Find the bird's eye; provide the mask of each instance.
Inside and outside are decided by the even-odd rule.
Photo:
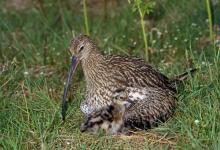
[[[81,52],[84,48],[84,46],[81,46],[79,52]]]

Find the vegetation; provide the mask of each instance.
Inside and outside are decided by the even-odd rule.
[[[147,36],[148,47],[152,52],[150,56],[151,64],[170,77],[183,72],[191,68],[198,68],[198,72],[180,87],[178,97],[178,106],[172,119],[156,128],[146,131],[140,131],[131,136],[113,136],[84,134],[79,131],[79,127],[83,119],[79,106],[84,97],[84,84],[82,71],[79,67],[74,77],[69,97],[70,101],[65,124],[61,122],[60,103],[70,60],[70,56],[67,50],[72,37],[84,31],[89,32],[91,37],[96,41],[103,53],[112,54],[128,55],[145,58],[145,44],[138,11],[132,12],[133,5],[121,1],[116,4],[109,2],[106,7],[100,7],[88,3],[88,5],[78,4],[78,1],[55,1],[49,0],[43,2],[39,0],[24,10],[16,10],[6,7],[6,2],[0,1],[0,37],[1,41],[0,50],[0,149],[216,149],[220,149],[220,61],[219,31],[210,29],[206,1],[194,0],[183,1],[169,0],[157,1],[153,13],[146,14],[144,20]],[[220,10],[216,10],[215,20],[219,20]],[[210,32],[214,32],[214,43],[210,38]],[[220,8],[219,3],[216,8]]]

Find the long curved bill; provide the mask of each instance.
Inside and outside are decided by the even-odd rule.
[[[62,117],[62,120],[65,121],[65,117],[67,109],[67,100],[66,100],[69,87],[71,83],[73,72],[74,74],[76,67],[77,69],[78,62],[79,62],[77,57],[73,56],[72,56],[71,60],[71,64],[70,64],[68,72],[68,76],[66,80],[66,85],[65,83],[64,91],[62,99],[62,109],[61,113]]]

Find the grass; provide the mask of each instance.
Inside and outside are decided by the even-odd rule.
[[[179,89],[178,104],[175,114],[170,120],[156,128],[147,131],[139,132],[130,137],[115,137],[100,135],[80,134],[79,127],[83,119],[79,109],[80,103],[84,98],[84,86],[82,71],[79,67],[73,79],[73,83],[69,97],[70,101],[66,121],[62,125],[60,111],[60,101],[62,94],[68,66],[70,61],[67,50],[71,37],[85,30],[82,6],[76,8],[73,1],[60,1],[56,2],[49,0],[40,6],[36,5],[24,11],[17,11],[5,8],[1,1],[0,24],[0,37],[1,41],[0,48],[0,124],[0,149],[127,149],[220,149],[220,94],[219,43],[209,42],[209,23],[207,19],[206,5],[198,0],[180,1],[171,0],[161,2],[153,20],[150,24],[155,24],[156,32],[149,30],[149,48],[155,49],[150,62],[162,72],[170,77],[185,71],[191,67],[199,68],[198,72],[184,84],[184,87]],[[130,55],[140,57],[144,56],[144,45],[137,13],[131,13],[131,5],[123,5],[118,8],[113,8],[117,13],[113,11],[104,18],[100,15],[96,15],[89,11],[89,25],[90,35],[98,44],[103,53],[110,54]]]

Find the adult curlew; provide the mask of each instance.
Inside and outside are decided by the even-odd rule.
[[[176,103],[176,88],[175,83],[185,79],[188,73],[183,74],[174,79],[170,79],[139,58],[132,58],[123,56],[107,55],[101,54],[96,44],[87,36],[82,34],[71,41],[70,49],[69,49],[72,55],[72,63],[69,70],[69,75],[63,98],[63,106],[62,113],[63,119],[65,118],[66,104],[66,94],[71,77],[79,62],[81,63],[85,78],[86,84],[86,99],[81,103],[80,110],[87,116],[93,112],[105,107],[111,104],[112,97],[115,90],[123,88],[128,94],[129,99],[133,101],[132,105],[126,109],[124,119],[126,127],[145,129],[151,128],[158,125],[159,122],[163,122],[172,116]],[[195,70],[191,70],[193,73]]]

